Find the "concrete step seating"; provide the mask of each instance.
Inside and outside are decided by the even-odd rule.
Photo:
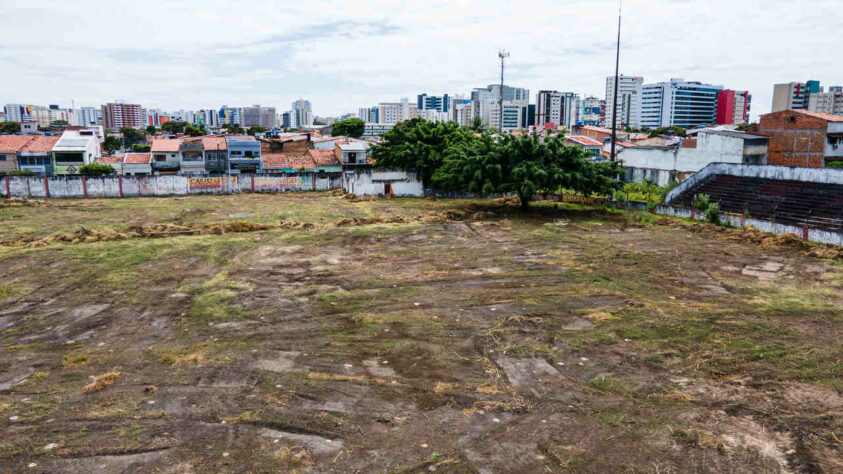
[[[722,212],[741,214],[747,209],[752,218],[769,220],[783,224],[799,226],[808,225],[809,227],[835,231],[843,231],[843,185],[743,177],[727,175],[718,175],[685,192],[673,203],[683,207],[691,207],[695,195],[701,193],[708,194],[712,203],[719,203]]]

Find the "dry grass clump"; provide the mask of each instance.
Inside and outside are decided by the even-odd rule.
[[[291,448],[287,447],[282,447],[273,453],[273,457],[277,460],[281,462],[296,464],[304,466],[312,466],[313,461],[308,451],[299,446],[296,446]]]
[[[83,393],[89,393],[101,391],[110,386],[121,376],[121,372],[114,370],[96,376],[90,384],[86,385],[83,389]]]
[[[437,382],[433,389],[434,393],[438,395],[442,394],[455,389],[459,386],[457,383],[449,383],[439,381],[441,382]]]
[[[505,391],[501,389],[498,385],[491,383],[484,383],[475,387],[475,392],[488,395],[493,394],[498,394],[505,393]]]
[[[595,312],[587,315],[586,314],[586,318],[596,321],[600,321],[615,320],[619,319],[619,318],[607,312]]]
[[[204,357],[202,353],[193,353],[182,356],[176,357],[172,360],[171,365],[174,366],[178,366],[192,364],[197,364],[201,362]]]

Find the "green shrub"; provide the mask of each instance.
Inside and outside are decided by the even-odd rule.
[[[705,211],[705,215],[706,221],[710,223],[719,225],[721,224],[720,217],[720,208],[719,203],[712,203],[708,205]]]
[[[621,202],[625,202],[626,200],[626,195],[623,191],[619,190],[617,190],[613,192],[613,197],[615,201]]]
[[[692,202],[692,207],[700,211],[704,211],[708,210],[710,197],[706,194],[701,193],[695,195]]]
[[[30,170],[11,170],[13,171],[4,172],[0,172],[0,176],[36,176],[36,173]]]
[[[115,169],[110,166],[106,164],[93,163],[80,166],[79,171],[80,175],[87,176],[102,176],[111,174],[115,173]]]
[[[134,144],[131,146],[132,152],[149,152],[151,149],[151,145],[145,144]]]

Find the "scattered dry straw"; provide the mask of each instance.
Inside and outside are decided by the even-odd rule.
[[[101,374],[95,377],[92,382],[83,388],[83,393],[88,393],[101,391],[110,386],[121,376],[121,372],[114,370]]]

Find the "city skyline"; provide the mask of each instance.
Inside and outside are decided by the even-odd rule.
[[[498,48],[510,49],[506,84],[535,91],[557,90],[604,98],[605,78],[612,75],[617,6],[615,1],[566,2],[562,3],[526,2],[514,13],[503,4],[418,5],[410,12],[394,6],[364,6],[346,10],[321,2],[287,5],[249,5],[220,1],[211,7],[202,2],[187,2],[162,9],[127,3],[114,9],[113,20],[105,25],[89,14],[94,4],[79,3],[46,7],[42,1],[10,6],[0,24],[7,33],[0,68],[6,83],[0,102],[72,105],[100,105],[119,98],[151,108],[195,110],[227,104],[261,104],[283,112],[293,100],[304,97],[312,101],[315,116],[337,116],[383,102],[421,94],[469,94],[473,88],[495,83],[499,69]],[[827,15],[843,16],[832,1],[823,0],[807,6],[781,1],[762,2],[626,1],[621,52],[621,73],[643,77],[647,84],[681,78],[750,91],[754,98],[752,120],[771,109],[773,84],[813,78],[825,83],[840,83],[841,70],[823,57],[825,49],[836,37],[835,24]],[[42,42],[36,46],[26,38],[37,14]],[[235,30],[237,35],[208,36],[206,31],[218,31]],[[100,29],[96,42],[82,32]],[[158,30],[171,32],[167,35],[143,34]],[[719,41],[700,41],[715,36]],[[433,26],[438,35],[428,35]]]

